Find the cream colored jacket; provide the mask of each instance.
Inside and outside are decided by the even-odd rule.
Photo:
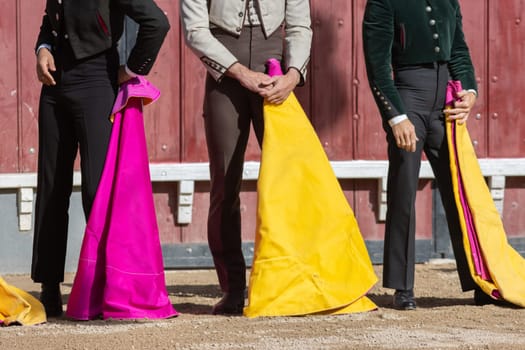
[[[246,0],[181,0],[181,20],[186,42],[197,55],[205,65],[208,71],[216,80],[220,80],[228,68],[239,60],[211,34],[210,28],[218,27],[235,35],[240,35],[246,15]],[[303,81],[306,75],[306,67],[309,60],[312,36],[309,0],[255,0],[260,10],[262,28],[266,36],[270,35],[284,24],[285,28],[285,42],[284,63],[286,69],[293,67],[300,71]]]

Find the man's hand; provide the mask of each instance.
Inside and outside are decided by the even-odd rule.
[[[457,120],[458,124],[462,124],[466,122],[469,116],[469,114],[476,101],[476,96],[473,92],[464,90],[457,93],[459,100],[454,102],[454,107],[447,109],[443,112],[447,114],[447,120]]]
[[[38,80],[43,84],[48,86],[57,85],[51,73],[56,71],[56,69],[53,54],[46,48],[43,47],[38,50],[36,70]]]
[[[402,149],[409,152],[414,152],[416,149],[416,142],[419,141],[415,133],[415,128],[409,119],[406,119],[392,126],[392,130],[397,146]]]
[[[300,81],[300,75],[297,70],[292,68],[288,70],[288,71],[285,75],[272,77],[270,81],[270,88],[267,90],[262,92],[261,95],[269,102],[273,104],[279,104],[283,103]]]
[[[251,91],[260,94],[269,89],[272,85],[271,78],[267,75],[263,73],[253,71],[238,62],[234,64],[227,70],[226,75],[235,79],[239,81],[242,86]]]

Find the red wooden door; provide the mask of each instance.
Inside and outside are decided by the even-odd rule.
[[[488,27],[487,48],[488,71],[486,81],[486,93],[484,97],[487,107],[487,129],[488,157],[523,157],[525,153],[525,122],[523,116],[525,112],[525,102],[522,96],[525,86],[525,81],[522,77],[522,68],[525,63],[525,33],[523,19],[525,15],[525,7],[522,0],[507,0],[504,4],[500,1],[494,0],[488,0]],[[525,179],[521,178],[507,178],[506,183],[503,218],[507,235],[511,237],[519,236],[523,237],[525,224]]]

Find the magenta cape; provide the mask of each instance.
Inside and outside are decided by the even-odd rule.
[[[449,147],[450,165],[454,193],[463,235],[463,242],[471,275],[473,279],[485,293],[496,299],[502,299],[519,306],[525,307],[525,259],[508,244],[506,235],[500,215],[497,210],[480,168],[466,125],[453,122],[447,122],[447,138]],[[453,105],[457,92],[462,90],[460,82],[456,81],[450,81],[447,90],[447,106]]]
[[[121,85],[112,114],[114,122],[105,165],[90,216],[88,220],[81,249],[78,268],[68,302],[66,315],[75,319],[85,320],[97,317],[126,319],[147,318],[165,318],[177,315],[169,300],[165,283],[164,269],[151,185],[142,107],[158,98],[161,93],[141,76]]]

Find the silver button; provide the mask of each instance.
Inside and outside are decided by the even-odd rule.
[[[434,33],[433,35],[433,39],[438,39],[439,38],[439,34],[438,33]]]
[[[440,47],[436,46],[434,49],[435,52],[438,53],[440,52]]]
[[[55,37],[57,37],[58,33],[54,30],[52,30],[52,35]]]
[[[64,34],[64,37],[67,41],[68,37],[69,39],[68,34]]]
[[[433,26],[437,23],[436,22],[434,19],[431,19],[429,22],[430,25]]]
[[[431,12],[432,10],[431,6],[426,6],[425,11],[427,12]]]
[[[61,4],[62,2],[62,0],[58,0],[58,4]]]

